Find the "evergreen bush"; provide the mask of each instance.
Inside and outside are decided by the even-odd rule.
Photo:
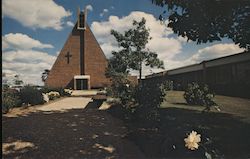
[[[7,88],[9,89],[4,89],[2,92],[2,111],[3,113],[7,113],[9,110],[10,109],[12,108],[21,106],[21,101],[19,96],[19,92],[17,90],[11,89]]]
[[[29,104],[33,105],[42,104],[44,103],[43,96],[41,91],[32,86],[26,85],[28,86],[24,86],[20,91],[20,96],[22,103]]]

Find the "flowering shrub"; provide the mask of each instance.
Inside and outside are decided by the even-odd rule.
[[[68,89],[64,89],[64,94],[67,95],[71,95],[73,91],[74,90]]]
[[[185,148],[186,147],[191,150],[193,151],[198,149],[200,146],[204,151],[204,155],[206,158],[207,159],[212,159],[212,156],[216,158],[220,158],[219,157],[215,150],[209,151],[209,149],[205,146],[211,143],[211,142],[208,137],[206,142],[201,143],[201,135],[196,132],[197,131],[192,131],[188,136],[188,137],[184,139],[185,144]]]
[[[207,85],[203,86],[205,87],[200,86],[196,83],[191,83],[193,84],[188,84],[188,88],[185,90],[184,97],[188,104],[191,105],[198,105],[207,106],[205,107],[209,108],[214,105],[216,105],[217,104],[213,101],[214,95],[209,89]]]
[[[40,90],[44,93],[54,92],[58,92],[60,95],[61,96],[70,96],[72,92],[72,90],[71,89],[57,88],[44,87]]]
[[[53,91],[52,91],[48,93],[47,94],[49,98],[49,100],[53,100],[60,97],[60,96],[59,92]]]
[[[49,97],[47,93],[42,93],[43,97],[43,99],[45,102],[49,102]]]

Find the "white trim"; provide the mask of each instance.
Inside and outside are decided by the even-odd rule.
[[[76,75],[75,74],[74,79],[90,79],[90,75]]]

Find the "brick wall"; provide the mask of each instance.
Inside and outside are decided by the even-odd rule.
[[[74,75],[79,75],[80,73],[80,60],[79,62],[80,55],[80,51],[79,53],[80,47],[80,35],[75,26],[69,36],[63,47],[54,64],[51,69],[48,77],[45,83],[46,86],[53,87],[69,87],[73,88],[73,79]],[[70,56],[69,65],[67,62],[67,58],[64,56],[68,54],[66,53],[69,52],[72,56],[71,58]]]
[[[69,36],[62,49],[55,62],[51,69],[50,73],[45,83],[46,86],[53,87],[63,87],[72,88],[74,87],[73,83],[73,79],[74,75],[80,75],[80,33],[77,29],[76,24]],[[87,26],[85,33],[84,42],[85,40],[84,47],[84,57],[83,61],[84,65],[84,75],[90,75],[90,84],[91,88],[96,88],[103,87],[109,84],[109,80],[105,76],[105,70],[107,65],[107,61],[105,56],[94,36],[89,27]],[[70,59],[69,64],[67,63],[67,59],[65,56],[69,51],[71,56]]]
[[[84,49],[85,57],[84,62],[85,64],[84,69],[85,67],[85,71],[84,71],[86,75],[90,75],[90,82],[91,88],[96,88],[103,87],[107,85],[108,85],[109,81],[105,76],[105,71],[108,63],[106,58],[103,52],[94,36],[89,27],[88,25],[87,28],[85,32],[85,51]]]

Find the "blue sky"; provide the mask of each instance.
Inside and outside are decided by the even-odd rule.
[[[147,24],[151,31],[152,41],[148,44],[148,48],[158,53],[159,57],[164,61],[166,70],[172,69],[182,66],[200,62],[209,59],[228,55],[238,53],[242,51],[239,47],[233,44],[231,40],[225,39],[222,41],[198,45],[194,42],[186,42],[184,38],[177,37],[170,29],[163,25],[158,20],[158,16],[163,12],[164,8],[152,4],[150,0],[84,0],[57,0],[53,1],[47,0],[38,0],[34,1],[26,0],[3,0],[2,34],[3,70],[8,78],[13,78],[14,74],[19,74],[21,79],[25,80],[25,83],[42,84],[40,77],[43,69],[50,69],[54,62],[58,53],[63,46],[72,28],[72,24],[76,22],[77,7],[80,6],[82,10],[86,6],[88,6],[88,16],[87,21],[107,57],[110,57],[110,51],[118,49],[114,39],[110,34],[110,29],[114,29],[122,32],[130,27],[133,19],[139,19],[146,16]],[[163,70],[144,68],[144,75],[154,72],[162,71]],[[135,71],[131,73],[138,74]]]

